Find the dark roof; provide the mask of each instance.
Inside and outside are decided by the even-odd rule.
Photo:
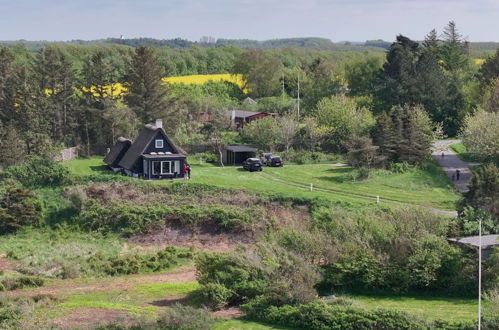
[[[130,170],[132,169],[139,158],[144,152],[152,140],[156,135],[158,131],[161,132],[165,139],[172,147],[174,155],[180,153],[177,148],[173,143],[168,137],[163,129],[150,124],[149,124],[144,126],[144,127],[137,138],[125,154],[119,164],[120,167]]]
[[[245,118],[253,116],[264,112],[251,111],[241,110],[230,110],[226,112],[228,116],[232,117],[232,113],[234,112],[236,118]]]
[[[104,161],[105,163],[112,167],[117,167],[120,161],[127,150],[128,150],[132,143],[132,141],[123,137],[120,137],[115,144],[111,147],[110,152],[105,156]]]
[[[233,146],[228,146],[227,145],[226,150],[234,152],[256,152],[257,150],[257,148],[250,147],[250,146],[239,145],[235,145]]]
[[[482,249],[486,249],[491,247],[494,246],[499,246],[499,234],[494,234],[496,235],[482,235],[482,240],[481,245]],[[470,237],[456,238],[451,238],[448,240],[462,244],[469,245],[475,247],[480,247],[479,236],[468,236]]]

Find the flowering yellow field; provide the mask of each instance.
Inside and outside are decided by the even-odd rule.
[[[485,61],[485,59],[479,58],[475,59],[474,60],[475,64],[480,65],[482,65]]]
[[[246,93],[247,91],[243,89],[245,84],[242,74],[207,74],[205,75],[194,75],[180,76],[166,77],[162,79],[164,84],[179,84],[177,83],[190,84],[201,85],[206,83],[210,81],[217,82],[226,81],[231,82],[239,86]],[[120,83],[116,83],[104,87],[104,97],[119,97],[126,93],[127,89]],[[81,89],[85,92],[92,91],[95,96],[99,96],[94,86],[89,88],[85,87]],[[50,90],[46,93],[50,94]]]

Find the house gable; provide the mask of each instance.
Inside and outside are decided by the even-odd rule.
[[[159,128],[153,125],[145,125],[145,126],[137,138],[125,154],[119,164],[119,166],[127,170],[133,171],[137,170],[140,171],[141,164],[139,161],[143,154],[149,154],[152,152],[168,152],[174,154],[178,154],[179,152],[177,148],[168,137],[162,128]],[[163,148],[157,148],[154,140],[163,140]]]

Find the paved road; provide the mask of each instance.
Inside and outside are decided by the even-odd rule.
[[[471,175],[470,166],[478,165],[478,163],[472,163],[463,161],[457,157],[457,156],[449,147],[450,145],[460,143],[460,140],[439,140],[434,143],[434,150],[432,154],[433,158],[442,166],[444,171],[451,179],[454,177],[454,183],[459,191],[463,194],[469,190],[467,186],[471,179]],[[460,170],[460,177],[458,181],[456,175],[456,170]]]

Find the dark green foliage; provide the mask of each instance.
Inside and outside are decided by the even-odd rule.
[[[17,186],[11,185],[6,187],[4,191],[0,191],[0,235],[3,234],[15,232],[24,226],[40,226],[42,219],[42,203],[32,191]]]
[[[473,176],[469,185],[469,192],[466,193],[465,198],[466,203],[472,207],[484,210],[498,217],[499,217],[499,169],[495,164],[491,163],[482,166],[473,172]]]
[[[70,180],[70,175],[68,169],[61,164],[49,159],[43,158],[36,156],[31,156],[26,162],[21,165],[13,166],[7,168],[4,175],[8,178],[11,178],[17,180],[26,186],[53,186],[67,184]]]
[[[142,232],[154,225],[164,226],[171,224],[179,223],[188,226],[192,226],[202,223],[212,223],[224,230],[242,230],[249,227],[258,219],[259,213],[257,208],[240,209],[236,207],[226,207],[218,205],[191,205],[175,206],[161,205],[137,206],[130,203],[120,203],[116,202],[110,205],[104,205],[96,200],[88,200],[82,209],[80,216],[82,226],[89,230],[95,230],[103,232],[115,232],[127,236],[136,233]]]
[[[0,299],[0,328],[5,329],[10,329],[8,328],[14,329],[19,326],[20,321],[23,315],[22,307],[20,304],[16,304],[15,302],[4,299]]]
[[[196,259],[196,267],[198,271],[198,280],[201,285],[201,289],[207,304],[213,307],[243,303],[258,297],[270,304],[305,303],[313,300],[316,295],[316,291],[313,287],[318,280],[318,276],[314,267],[309,264],[299,255],[277,245],[269,244],[259,244],[255,252],[225,254],[205,253],[199,255]]]
[[[286,305],[281,307],[271,306],[259,306],[255,304],[249,304],[244,307],[248,317],[274,324],[303,329],[315,329],[319,330],[334,329],[383,329],[388,330],[411,329],[427,329],[429,325],[425,322],[414,318],[402,312],[392,311],[379,309],[374,311],[369,311],[358,308],[338,305],[331,305],[321,302],[313,302],[308,304],[295,306]],[[469,324],[468,327],[463,327],[458,329],[473,329]]]
[[[380,147],[380,154],[389,162],[406,162],[410,164],[420,164],[429,157],[434,136],[432,129],[432,124],[426,113],[419,107],[401,107],[394,110],[391,116],[384,114],[379,116],[374,136],[374,143]]]
[[[45,281],[41,278],[35,277],[17,277],[13,278],[8,278],[1,280],[0,281],[0,291],[7,291],[25,288],[28,287],[38,287],[43,286],[44,282]]]
[[[192,257],[192,253],[175,247],[168,247],[152,255],[148,254],[141,255],[136,254],[106,258],[103,256],[98,254],[94,255],[88,260],[91,269],[97,273],[102,273],[110,276],[136,274],[146,272],[156,272],[168,269],[173,266],[178,264],[181,259],[187,259]]]
[[[164,70],[159,64],[156,52],[153,48],[147,47],[137,47],[132,57],[127,70],[126,79],[127,83],[125,84],[129,91],[125,98],[127,105],[134,110],[138,118],[144,123],[150,123],[164,115],[167,108],[166,97],[166,90],[161,81],[164,76]],[[171,121],[166,121],[167,125]]]
[[[479,71],[479,75],[480,79],[484,85],[488,85],[495,79],[499,78],[499,50],[497,50],[493,56],[488,57],[484,63],[482,65]]]
[[[490,213],[481,209],[477,209],[470,206],[465,206],[456,220],[458,226],[459,231],[452,236],[471,236],[479,234],[479,218],[482,222],[482,234],[487,235],[492,234],[499,233],[499,217],[495,216]]]
[[[180,330],[210,330],[214,323],[214,319],[209,312],[202,309],[197,309],[190,306],[179,305],[177,304],[160,314],[157,323],[157,329]]]

